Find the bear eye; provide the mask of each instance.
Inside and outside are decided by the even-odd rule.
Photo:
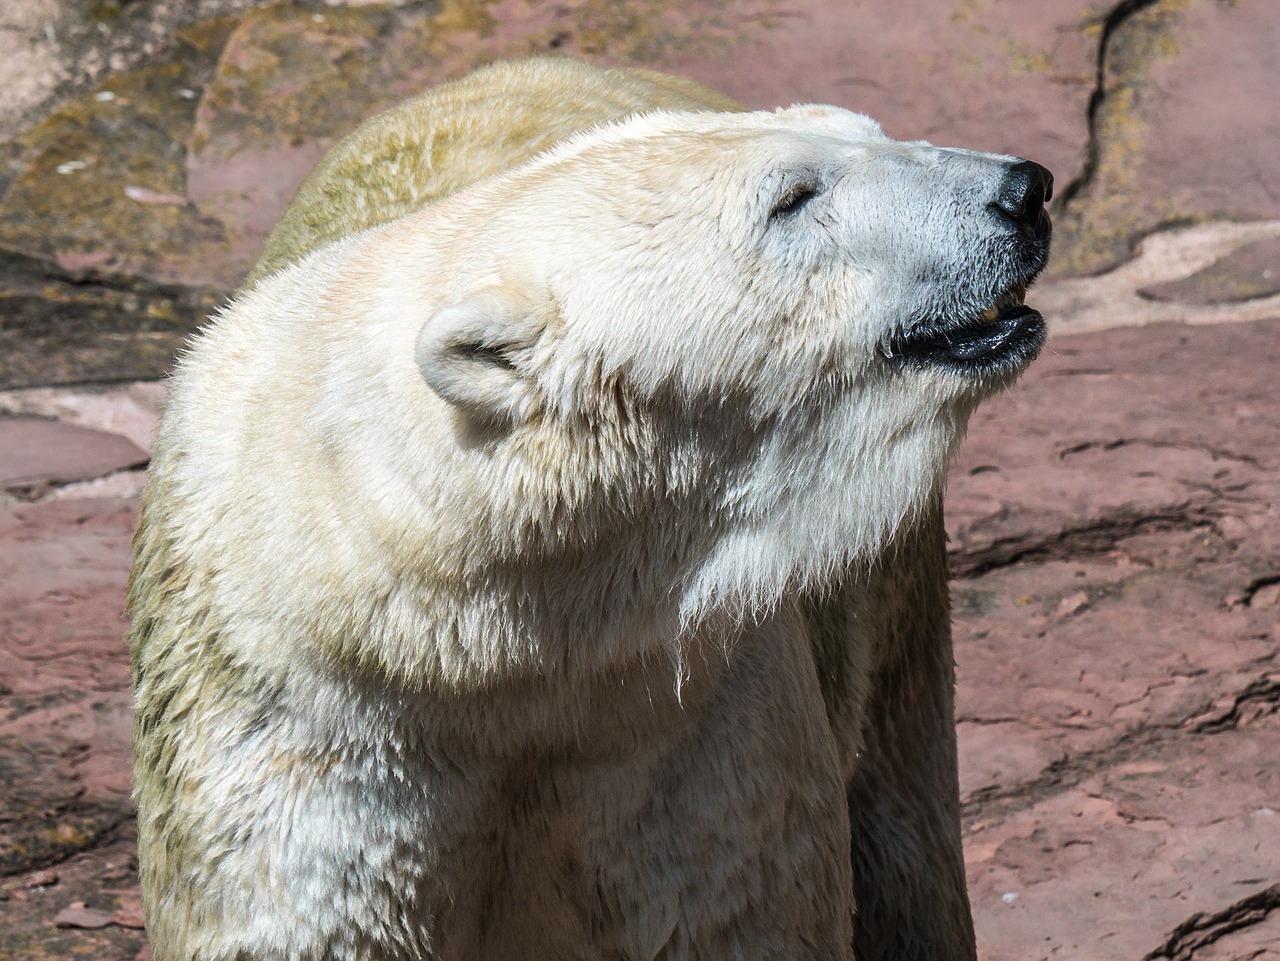
[[[813,181],[799,181],[788,186],[775,203],[769,215],[770,220],[791,216],[795,214],[820,193],[820,185]]]

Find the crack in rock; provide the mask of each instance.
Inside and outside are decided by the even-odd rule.
[[[1237,729],[1242,722],[1280,712],[1280,676],[1265,676],[1255,680],[1237,695],[1230,707],[1215,716],[1201,720],[1194,726],[1193,731],[1198,734],[1214,734]]]
[[[994,570],[1011,566],[1024,561],[1043,562],[1094,556],[1113,550],[1125,539],[1142,534],[1187,531],[1214,526],[1220,512],[1210,506],[1184,505],[1139,514],[1122,512],[1099,518],[1078,527],[1068,528],[1049,536],[1014,536],[997,539],[987,546],[970,550],[960,548],[949,552],[952,575],[957,580],[975,579]]]
[[[170,304],[170,311],[198,309],[205,312],[227,296],[227,292],[210,287],[196,287],[176,282],[155,281],[137,274],[98,267],[63,264],[56,258],[34,255],[0,244],[0,279],[5,299],[19,300],[25,295],[49,299],[51,285],[59,289],[59,296],[75,297],[78,290],[94,296],[114,296],[125,298],[134,311],[154,316],[164,312],[159,307],[160,302]],[[20,316],[6,316],[5,327],[39,330],[39,322]]]
[[[1280,884],[1275,884],[1239,900],[1222,910],[1212,914],[1201,912],[1191,916],[1174,930],[1164,944],[1144,956],[1142,961],[1192,961],[1199,949],[1214,943],[1229,933],[1263,922],[1272,910],[1280,907]]]
[[[0,389],[10,389],[62,384],[110,383],[156,378],[170,367],[173,356],[223,299],[222,291],[150,280],[136,275],[95,270],[67,269],[53,260],[26,254],[0,246]]]
[[[974,792],[962,801],[961,814],[967,825],[979,820],[986,821],[993,817],[990,807],[1000,806],[999,816],[1006,817],[1031,807],[1049,797],[1075,787],[1088,778],[1110,768],[1145,754],[1155,746],[1172,739],[1176,725],[1152,725],[1126,732],[1109,745],[1074,755],[1064,754],[1049,764],[1037,777],[1010,785],[991,785]]]
[[[1167,441],[1137,438],[1121,438],[1109,441],[1089,441],[1073,445],[1058,451],[1058,459],[1064,461],[1077,454],[1093,451],[1109,452],[1133,446],[1140,446],[1155,449],[1163,449],[1201,451],[1209,455],[1213,461],[1226,460],[1261,468],[1261,464],[1257,458],[1212,445],[1183,441]]]
[[[1245,608],[1253,607],[1255,603],[1260,600],[1260,595],[1270,595],[1276,593],[1267,589],[1280,585],[1280,573],[1256,578],[1248,583],[1243,590],[1226,598],[1225,603],[1228,609]],[[1267,600],[1259,605],[1265,607],[1275,603],[1275,598],[1268,596]]]
[[[38,504],[50,500],[79,495],[92,496],[106,490],[122,490],[131,493],[140,487],[149,465],[148,461],[121,468],[96,476],[63,481],[54,479],[35,482],[0,485],[0,507],[10,504]]]
[[[1058,248],[1053,270],[1056,274],[1074,276],[1095,274],[1131,259],[1135,238],[1178,219],[1175,208],[1157,210],[1148,204],[1135,205],[1132,198],[1140,186],[1139,173],[1152,123],[1147,95],[1153,86],[1153,67],[1172,58],[1177,51],[1175,27],[1191,0],[1122,0],[1099,18],[1085,22],[1086,29],[1096,27],[1100,35],[1097,48],[1095,76],[1086,111],[1085,159],[1079,176],[1065,186],[1054,209]]]
[[[1086,123],[1087,136],[1085,161],[1081,172],[1061,189],[1058,196],[1057,210],[1063,214],[1079,194],[1091,183],[1099,168],[1101,157],[1101,140],[1098,129],[1100,112],[1107,97],[1107,56],[1115,34],[1127,21],[1142,10],[1157,4],[1162,0],[1123,0],[1101,18],[1099,43],[1096,59],[1094,86],[1088,101]]]
[[[1077,786],[1088,779],[1115,767],[1140,758],[1180,738],[1215,735],[1234,731],[1243,723],[1280,712],[1280,676],[1269,674],[1253,680],[1235,695],[1231,707],[1207,719],[1200,710],[1187,717],[1142,725],[1123,733],[1109,744],[1073,755],[1064,753],[1033,778],[1008,785],[990,785],[974,792],[962,800],[961,811],[966,826],[998,816],[1005,817],[1034,806],[1047,798]],[[1000,809],[997,816],[990,809],[996,806]],[[1164,955],[1148,955],[1156,959]]]

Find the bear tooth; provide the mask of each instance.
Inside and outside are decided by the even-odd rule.
[[[991,323],[998,319],[999,315],[999,308],[997,303],[993,302],[980,316],[980,322],[985,323]]]

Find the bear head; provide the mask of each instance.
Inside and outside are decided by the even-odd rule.
[[[239,506],[274,532],[280,592],[310,582],[312,598],[340,583],[343,598],[295,615],[307,637],[327,636],[336,652],[396,676],[473,680],[511,673],[514,663],[547,671],[673,643],[712,622],[743,623],[874,558],[939,493],[949,458],[977,401],[1012,382],[1042,346],[1044,323],[1022,296],[1048,258],[1048,172],[1014,158],[891,140],[868,118],[833,107],[802,106],[770,113],[653,113],[587,132],[516,169],[473,185],[417,213],[348,239],[263,282],[223,315],[179,373],[180,389],[205,376],[209,435],[238,418],[217,394],[257,388],[277,409],[246,429],[211,441],[214,459],[191,476],[225,478]],[[254,461],[251,434],[291,450],[270,484],[228,474],[233,459]]]

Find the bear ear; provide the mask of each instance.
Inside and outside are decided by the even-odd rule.
[[[530,376],[518,368],[515,358],[535,343],[542,329],[526,307],[500,295],[478,297],[442,307],[423,325],[417,340],[415,358],[424,381],[439,396],[464,415],[492,424],[514,423],[525,419],[530,412],[534,394]]]

